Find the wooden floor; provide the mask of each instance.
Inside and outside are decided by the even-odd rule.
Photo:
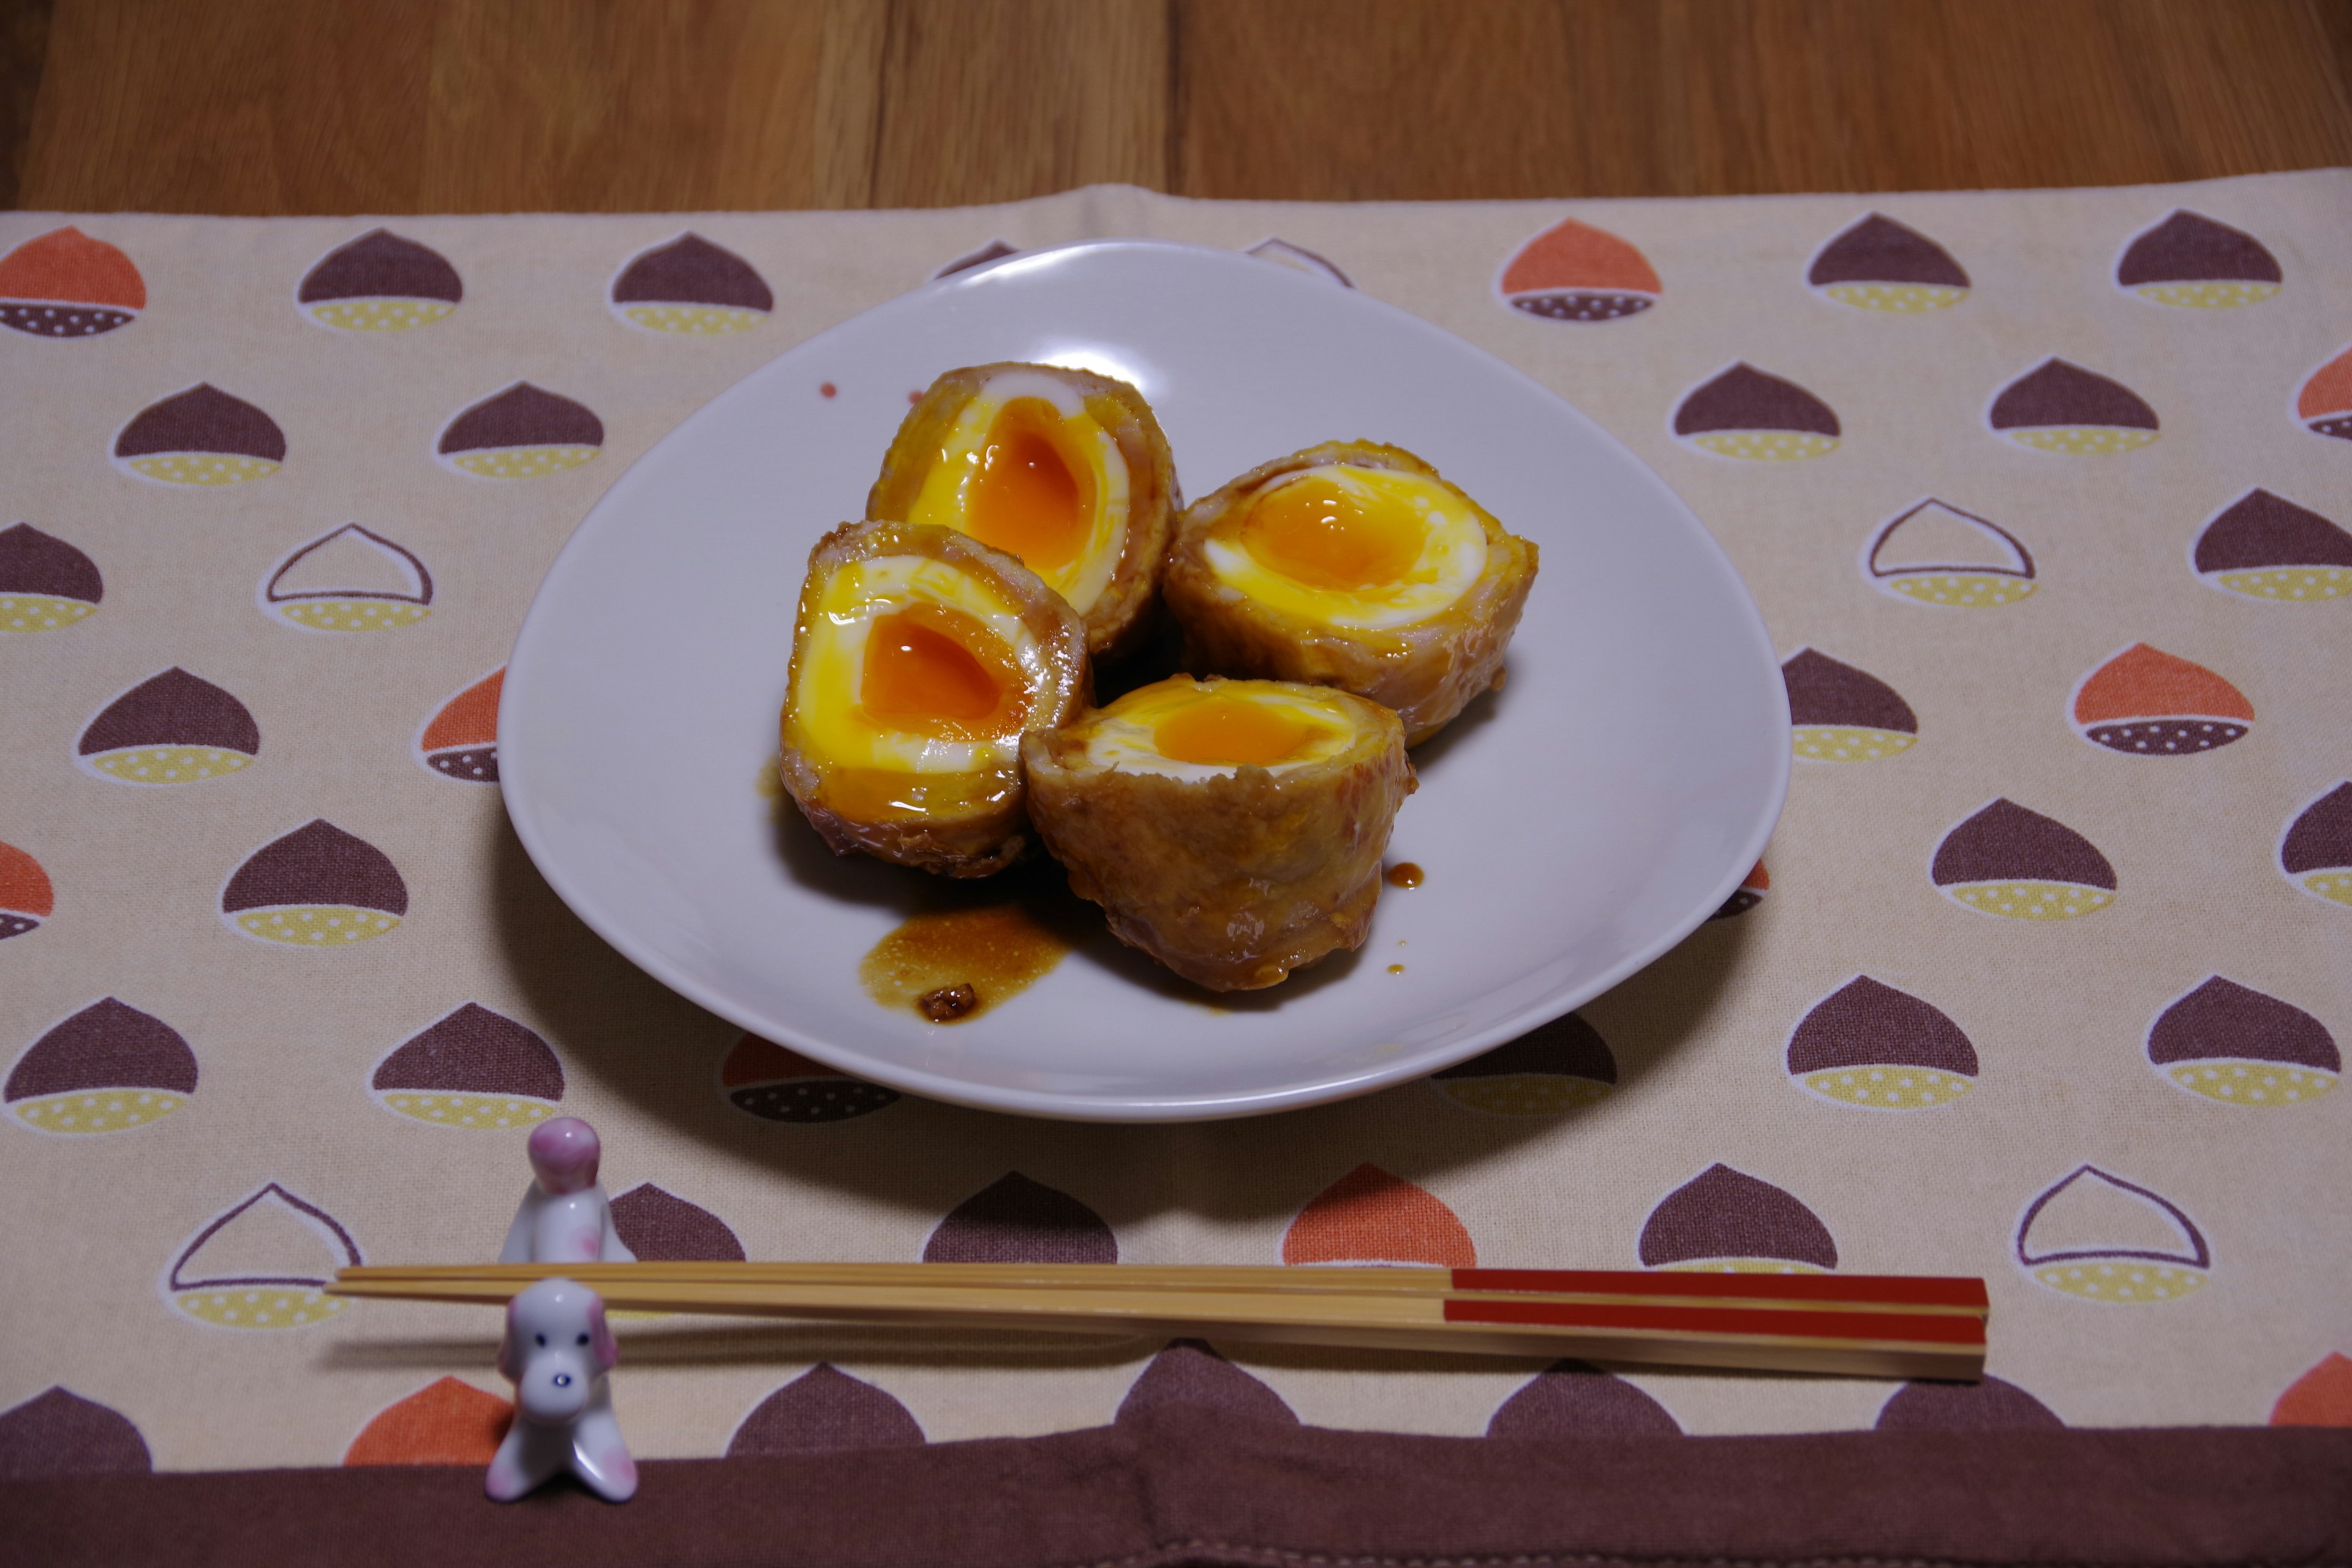
[[[2352,0],[0,0],[0,68],[11,155],[0,197],[26,207],[253,214],[905,206],[998,201],[1104,180],[1212,197],[1364,199],[1665,195],[2128,183],[2352,163]]]

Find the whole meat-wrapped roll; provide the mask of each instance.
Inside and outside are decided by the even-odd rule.
[[[1022,742],[1032,818],[1047,847],[1067,869],[1074,891],[1103,906],[1114,934],[1186,978],[1217,992],[1278,984],[1294,970],[1364,942],[1381,884],[1381,861],[1397,809],[1415,785],[1397,715],[1379,705],[1327,687],[1178,676],[1135,690],[1062,729],[1030,732]]]
[[[858,852],[955,877],[984,877],[1014,862],[1029,843],[1019,756],[1023,734],[1059,725],[1084,707],[1089,689],[1084,628],[1067,605],[1014,558],[947,528],[871,521],[835,528],[813,551],[797,615],[788,689],[781,717],[780,777],[807,818],[836,853]]]
[[[1425,462],[1399,447],[1349,441],[1326,444],[1259,466],[1195,504],[1180,516],[1164,584],[1167,601],[1184,631],[1187,666],[1194,670],[1337,686],[1395,710],[1412,746],[1435,734],[1474,698],[1501,679],[1504,657],[1536,574],[1538,553]]]
[[[950,371],[939,377],[904,420],[866,501],[869,518],[907,520],[955,529],[1014,555],[1069,602],[1086,625],[1089,652],[1100,658],[1129,649],[1147,630],[1179,496],[1168,444],[1148,404],[1133,386],[1101,375],[1052,365],[1007,363]]]

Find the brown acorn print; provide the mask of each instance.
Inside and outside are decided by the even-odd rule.
[[[445,1376],[384,1408],[368,1421],[347,1448],[341,1462],[346,1467],[415,1465],[486,1466],[495,1454],[515,1415],[511,1401],[452,1376]]]
[[[1769,872],[1764,862],[1759,860],[1721,907],[1706,918],[1710,921],[1725,920],[1744,914],[1759,905],[1769,894],[1770,884]]]
[[[613,1224],[621,1239],[641,1262],[745,1261],[746,1253],[731,1227],[715,1215],[650,1183],[644,1183],[611,1200]]]
[[[2295,406],[2296,416],[2310,432],[2318,435],[2352,440],[2352,346],[2347,346],[2315,371],[2299,390]]]
[[[2342,1074],[2342,1058],[2332,1035],[2317,1017],[2285,1001],[2214,974],[2163,1008],[2150,1025],[2145,1047],[2148,1062],[2179,1088],[2221,1103],[2252,1107],[2294,1105],[2316,1099],[2334,1089]]]
[[[1328,258],[1316,252],[1276,237],[1269,237],[1245,248],[1245,253],[1276,265],[1348,288],[1355,287],[1343,270]]]
[[[98,712],[83,731],[77,746],[77,763],[86,773],[118,783],[152,787],[196,784],[238,772],[257,759],[260,747],[260,733],[250,711],[229,691],[174,666],[127,689]]]
[[[0,633],[30,634],[58,629],[79,622],[94,612],[104,596],[102,578],[95,563],[79,549],[23,521],[0,530]]]
[[[605,436],[599,417],[583,404],[520,381],[498,394],[460,412],[445,426],[436,444],[440,461],[454,470],[484,479],[516,479],[542,477],[588,462],[599,454]]]
[[[928,1239],[922,1256],[925,1262],[1111,1263],[1118,1261],[1118,1248],[1113,1230],[1091,1209],[1069,1195],[1013,1171],[964,1201],[942,1219]]]
[[[1627,1381],[1577,1359],[1564,1359],[1556,1363],[1509,1395],[1494,1412],[1485,1431],[1492,1438],[1620,1438],[1682,1436],[1680,1423],[1656,1399]]]
[[[1213,1409],[1222,1415],[1290,1426],[1300,1425],[1297,1415],[1279,1394],[1259,1379],[1235,1366],[1201,1339],[1174,1340],[1152,1358],[1128,1390],[1114,1416],[1114,1424],[1129,1423],[1154,1409],[1170,1405],[1199,1405]]]
[[[1916,313],[1947,308],[1965,299],[1971,286],[1968,274],[1940,245],[1904,225],[1874,212],[1832,237],[1819,250],[1808,269],[1807,283],[1820,295],[1843,304],[1882,312]]]
[[[1949,899],[1981,914],[2034,921],[2074,918],[2107,908],[2116,897],[2117,882],[2113,867],[2091,842],[2061,823],[2000,797],[1950,829],[1938,845],[1930,865],[1931,880]]]
[[[726,1448],[729,1458],[920,1446],[927,1441],[922,1428],[902,1403],[876,1385],[848,1375],[821,1362],[800,1377],[776,1390],[742,1419]]]
[[[719,1072],[720,1090],[729,1103],[744,1113],[769,1121],[795,1124],[830,1123],[866,1116],[897,1102],[901,1097],[897,1090],[852,1078],[748,1032],[741,1035],[722,1062]]]
[[[495,784],[499,781],[497,759],[498,716],[504,672],[503,666],[456,693],[437,709],[419,734],[416,750],[419,760],[432,772],[462,782]]]
[[[372,1071],[369,1087],[379,1103],[394,1112],[441,1126],[491,1131],[534,1125],[552,1114],[564,1094],[564,1075],[559,1059],[541,1036],[513,1019],[468,1001],[389,1052]]]
[[[1646,1218],[1637,1251],[1644,1268],[1711,1272],[1789,1273],[1829,1271],[1838,1268],[1838,1251],[1830,1232],[1811,1209],[1787,1191],[1717,1163],[1661,1200]]]
[[[957,257],[944,263],[930,275],[930,280],[936,280],[981,267],[1005,258],[1020,254],[1020,249],[1000,237],[994,237],[982,246]]]
[[[147,304],[145,284],[136,267],[121,249],[68,226],[29,239],[0,258],[0,324],[35,337],[72,340],[99,336],[129,324]]]
[[[381,850],[320,818],[257,849],[235,872],[224,889],[220,911],[231,928],[255,940],[299,947],[341,947],[379,936],[395,928],[408,910],[408,891],[395,866]]]
[[[775,307],[772,291],[758,271],[740,257],[689,231],[635,257],[615,278],[609,291],[612,309],[625,322],[652,331],[695,336],[731,333],[759,325]]]
[[[32,855],[14,846],[0,842],[0,940],[24,935],[38,928],[54,911],[54,890],[46,871]]]
[[[113,1132],[152,1124],[184,1105],[198,1085],[198,1062],[183,1037],[163,1021],[109,996],[83,1008],[47,1030],[15,1063],[0,1093],[9,1111],[26,1127],[68,1135]]]
[[[2340,783],[2305,805],[2289,822],[2281,840],[2278,857],[2281,871],[2303,891],[2326,901],[2352,908],[2352,780]]]
[[[2209,668],[2137,642],[2089,671],[2077,684],[2070,702],[2070,720],[2076,733],[2088,742],[2126,755],[2154,757],[2193,755],[2231,743],[2246,735],[2256,716],[2252,706],[2238,689]]]
[[[152,1453],[133,1422],[113,1409],[54,1384],[39,1394],[0,1414],[0,1483],[81,1476],[142,1475],[152,1471]]]
[[[1610,1092],[1618,1079],[1614,1057],[1600,1034],[1573,1012],[1545,1024],[1529,1034],[1433,1075],[1430,1080],[1447,1098],[1471,1110],[1506,1116],[1555,1115],[1597,1102]]]
[[[2124,384],[2062,359],[2052,358],[1999,391],[1989,408],[1988,423],[1994,433],[2042,452],[2077,455],[2109,455],[2130,452],[2156,440],[2160,429],[2157,414],[2146,402]]]
[[[112,449],[115,465],[121,471],[157,484],[217,488],[264,478],[277,471],[287,459],[288,445],[282,430],[266,412],[205,382],[143,408],[118,433]]]
[[[1460,1220],[1444,1204],[1425,1190],[1370,1163],[1360,1164],[1325,1189],[1301,1209],[1283,1237],[1282,1255],[1285,1264],[1349,1263],[1394,1263],[1469,1268],[1477,1266],[1475,1244]]]
[[[2332,1352],[2304,1373],[2279,1395],[2272,1409],[2268,1424],[2273,1426],[2309,1426],[2352,1427],[2352,1357]]]
[[[429,616],[434,595],[433,580],[424,563],[405,547],[355,522],[348,523],[298,548],[277,564],[259,584],[256,600],[264,613],[284,624],[306,630],[332,633],[374,632],[409,626]]]
[[[2183,208],[2131,239],[2118,259],[2115,279],[2120,288],[2158,304],[2200,309],[2230,308],[2260,303],[2277,293],[2284,279],[2276,258],[2253,236]]]
[[[1498,299],[1509,308],[1548,320],[1568,322],[1592,322],[1620,320],[1649,310],[1662,296],[1663,287],[1655,269],[1636,247],[1614,235],[1572,219],[1564,219],[1528,240],[1505,265],[1495,284]]]
[[[1809,648],[1801,648],[1783,664],[1782,670],[1791,712],[1793,750],[1798,758],[1811,762],[1846,763],[1879,760],[1900,754],[1917,741],[1917,717],[1896,691],[1872,675]]]
[[[2191,569],[2210,586],[2245,596],[2282,603],[2314,603],[2352,595],[2352,535],[2321,514],[2257,487],[2213,516],[2200,531],[2191,548]]]
[[[1909,1381],[1883,1405],[1874,1426],[1879,1431],[1968,1431],[2063,1430],[2065,1423],[2032,1394],[2001,1378],[1987,1375],[1976,1384]]]
[[[379,226],[331,251],[307,272],[297,288],[297,306],[307,317],[327,327],[353,331],[401,331],[428,325],[445,319],[463,300],[463,282],[454,267],[439,252]]]
[[[1979,1064],[1969,1038],[1948,1016],[1926,1001],[1862,974],[1811,1005],[1791,1032],[1784,1058],[1790,1079],[1811,1093],[1838,1103],[1879,1110],[1910,1110],[1952,1104],[1974,1088]]]
[[[338,1269],[364,1262],[357,1245],[344,1226],[322,1208],[271,1181],[201,1226],[184,1247],[165,1275],[164,1290],[178,1310],[203,1323],[236,1330],[287,1330],[320,1323],[347,1309],[349,1299],[327,1295],[323,1290]]]
[[[1918,604],[1959,608],[1997,607],[2020,601],[2035,592],[2037,573],[2033,559],[2021,541],[1990,521],[1928,497],[1885,522],[1864,548],[1860,564],[1864,578],[1884,593]]]
[[[1672,421],[1673,433],[1686,443],[1721,457],[1772,462],[1796,460],[1824,455],[1835,448],[1843,433],[1839,418],[1827,404],[1799,384],[1738,362],[1687,393],[1677,405]]]
[[[2149,1304],[2176,1300],[2201,1287],[2210,1277],[2213,1258],[2203,1237],[2187,1213],[2154,1191],[2085,1163],[2033,1198],[2022,1212],[2014,1244],[2015,1261],[2033,1279],[2051,1289],[2084,1300],[2120,1304]]]

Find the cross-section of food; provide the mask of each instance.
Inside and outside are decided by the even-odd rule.
[[[1415,786],[1398,716],[1382,706],[1324,686],[1178,676],[1137,689],[1062,729],[1033,731],[1023,741],[1032,819],[1079,895],[1103,906],[1112,932],[1190,981],[1218,992],[1270,987],[1307,963],[1363,943],[1379,892],[1381,861],[1397,809]]]
[[[1072,605],[1085,624],[1089,651],[1098,657],[1125,651],[1147,631],[1178,496],[1169,446],[1150,409],[1134,386],[1090,373],[1048,365],[1009,363],[949,371],[936,381],[902,423],[866,504],[868,518],[908,521],[954,529],[1018,558]]]
[[[810,822],[837,853],[857,852],[954,877],[987,876],[1016,861],[1029,844],[1020,763],[1022,735],[1064,723],[1085,705],[1089,689],[1085,628],[1065,601],[1012,556],[946,528],[890,521],[841,525],[817,543],[802,592],[781,729],[780,777]]]
[[[1395,447],[1349,442],[1325,444],[1261,465],[1190,508],[1178,520],[1163,591],[1184,633],[1187,666],[1194,670],[1338,687],[1395,710],[1410,746],[1429,739],[1502,676],[1505,653],[1538,569],[1538,547],[1507,531],[1492,515],[1420,458]]]

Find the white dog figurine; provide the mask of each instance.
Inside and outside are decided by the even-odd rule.
[[[516,1415],[486,1473],[485,1491],[494,1501],[515,1501],[566,1468],[606,1501],[625,1502],[637,1489],[638,1475],[613,1413],[607,1374],[618,1357],[599,1295],[569,1279],[540,1279],[509,1300],[498,1368],[516,1387]]]
[[[536,1178],[522,1198],[498,1260],[502,1263],[545,1263],[635,1262],[635,1255],[621,1240],[612,1220],[609,1200],[597,1177],[601,1151],[598,1136],[585,1121],[566,1116],[543,1122],[532,1129],[527,1148]]]

